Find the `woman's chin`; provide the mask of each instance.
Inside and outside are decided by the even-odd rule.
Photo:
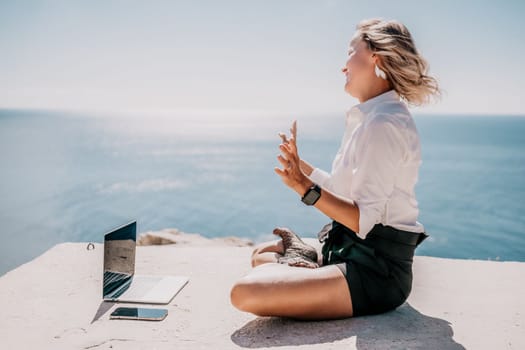
[[[353,96],[350,84],[347,82],[344,87],[344,91],[350,95]]]

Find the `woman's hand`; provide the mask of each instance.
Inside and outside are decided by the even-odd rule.
[[[301,161],[298,153],[296,141],[297,133],[297,122],[294,120],[290,129],[291,135],[288,140],[284,133],[279,133],[279,135],[282,139],[283,142],[279,145],[280,151],[283,153],[276,157],[284,168],[282,170],[277,167],[274,168],[275,172],[279,175],[284,183],[291,188],[295,190],[301,197],[313,183],[308,178],[301,170]]]

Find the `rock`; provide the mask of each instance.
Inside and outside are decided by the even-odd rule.
[[[179,244],[204,245],[215,245],[218,243],[222,245],[243,247],[246,246],[253,246],[254,244],[251,240],[233,236],[222,237],[211,239],[206,238],[199,234],[193,233],[186,233],[174,228],[170,229],[166,229],[159,231],[149,231],[139,234],[137,241],[137,245],[141,246],[156,245]]]

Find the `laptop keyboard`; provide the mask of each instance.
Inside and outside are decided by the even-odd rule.
[[[125,295],[126,299],[139,298],[144,297],[147,293],[151,292],[154,287],[159,284],[163,277],[147,276],[137,276],[134,277],[130,287],[127,290]]]
[[[116,282],[116,281],[128,279],[130,276],[130,275],[108,271],[105,271],[104,274],[104,282],[103,280],[104,285],[108,285],[108,284]]]

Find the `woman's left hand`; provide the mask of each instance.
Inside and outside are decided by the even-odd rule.
[[[281,136],[283,142],[279,145],[280,151],[283,153],[277,156],[277,158],[283,167],[283,170],[276,167],[274,168],[275,172],[279,175],[284,183],[302,196],[311,185],[311,181],[307,177],[302,171],[300,167],[300,158],[298,154],[296,141],[297,133],[297,122],[294,120],[290,129],[291,135],[289,139],[282,133],[278,134]]]

